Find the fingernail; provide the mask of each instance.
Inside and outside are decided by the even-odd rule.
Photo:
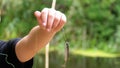
[[[41,23],[44,25],[42,26],[46,26],[46,23],[45,22]]]

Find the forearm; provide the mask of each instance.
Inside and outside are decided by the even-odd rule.
[[[34,47],[35,51],[37,51],[41,49],[43,47],[48,44],[55,34],[56,33],[51,31],[49,32],[46,30],[42,29],[38,26],[34,27],[31,31],[28,36],[28,40],[30,41],[28,41],[32,47],[34,44],[35,48]]]
[[[41,29],[39,26],[34,27],[32,30],[31,30],[29,34],[19,41],[16,47],[16,52],[18,59],[22,62],[28,61],[30,59],[43,47],[48,44],[48,42],[52,39],[55,34],[55,33],[51,31],[52,32],[49,32],[46,30]]]

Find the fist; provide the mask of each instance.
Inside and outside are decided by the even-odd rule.
[[[39,11],[35,11],[35,13],[34,14],[37,20],[40,27],[40,28],[44,29],[48,31],[52,31],[57,32],[65,25],[66,21],[66,16],[62,13],[59,11],[53,10],[55,9],[44,8],[41,12]]]

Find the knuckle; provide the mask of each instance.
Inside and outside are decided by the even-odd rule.
[[[41,12],[41,14],[43,17],[46,13],[47,12]]]
[[[48,8],[45,8],[41,11],[45,11],[49,9]]]
[[[57,23],[60,19],[60,17],[58,16],[57,17],[56,15],[55,20]]]
[[[48,8],[44,8],[41,12],[43,14],[47,13],[48,12]]]
[[[49,11],[49,17],[52,17],[52,19],[55,15],[54,10],[53,12],[51,8]]]
[[[58,21],[60,20],[61,16],[60,12],[58,10],[55,15],[55,20]]]
[[[49,17],[52,18],[55,16],[51,13],[49,13]]]

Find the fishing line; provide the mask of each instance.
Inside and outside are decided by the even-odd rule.
[[[69,45],[70,47],[69,42],[67,39],[67,36],[64,30],[64,27],[62,30],[64,41],[65,46],[64,59],[64,64],[61,66],[64,68],[66,68],[66,66],[69,56]]]

